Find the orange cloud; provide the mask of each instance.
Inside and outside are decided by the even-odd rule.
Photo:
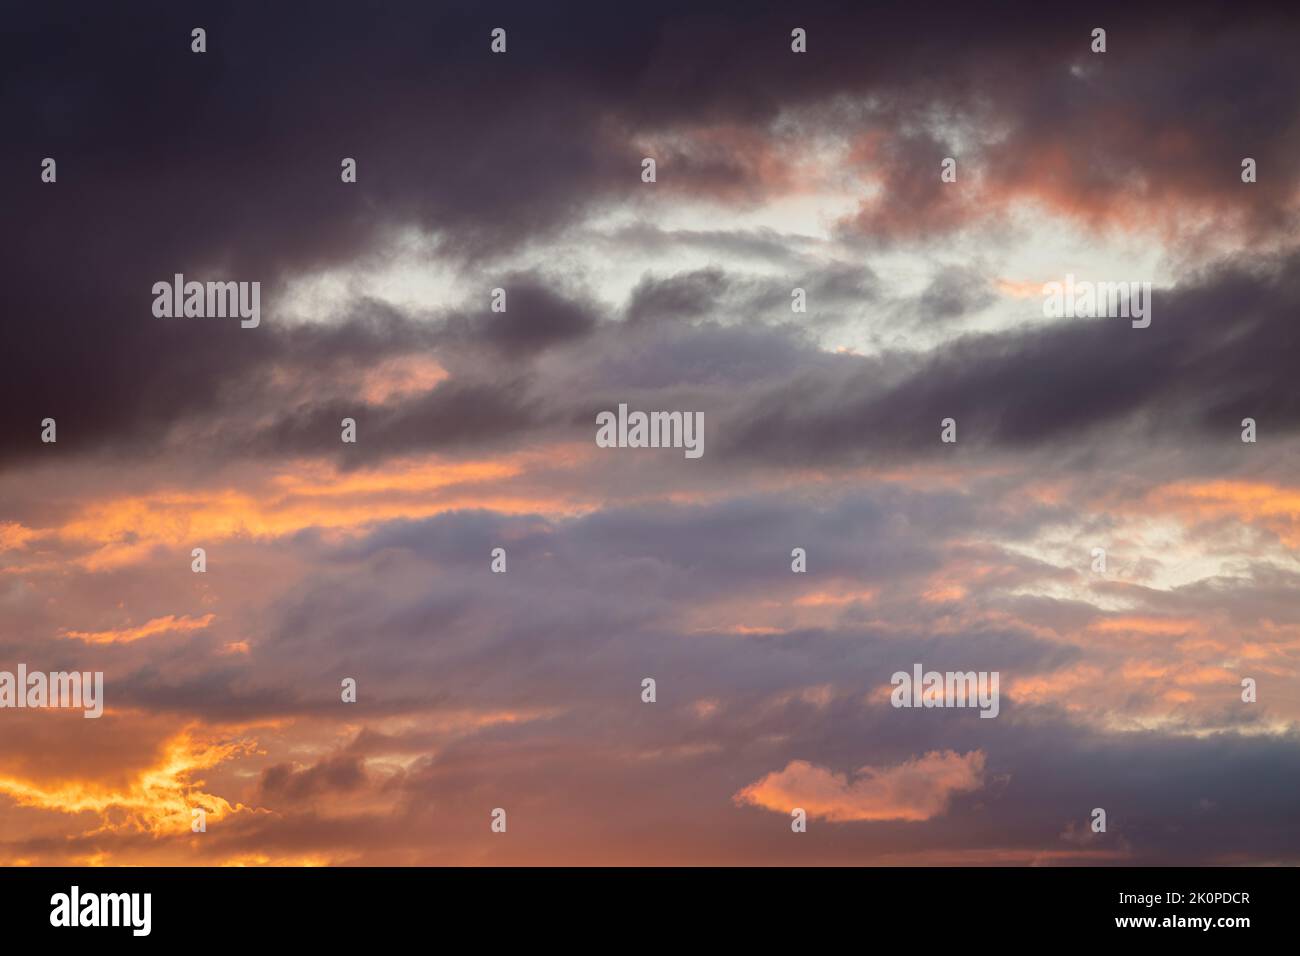
[[[1099,621],[1093,626],[1094,630],[1105,633],[1134,633],[1146,635],[1173,636],[1194,633],[1198,633],[1203,630],[1203,625],[1198,620],[1186,618],[1180,619],[1130,615],[1110,618]]]
[[[174,614],[152,619],[141,626],[90,632],[67,630],[63,632],[66,637],[84,641],[89,644],[104,644],[129,643],[154,635],[176,631],[191,631],[205,629],[215,620],[215,614],[209,613],[200,618],[194,618],[184,615],[178,618]]]
[[[995,282],[996,288],[1003,294],[1013,298],[1024,299],[1041,298],[1043,294],[1043,288],[1046,283],[1029,280],[1016,280],[1005,278],[998,278]]]
[[[1229,518],[1258,524],[1276,533],[1287,548],[1300,550],[1300,489],[1272,483],[1225,480],[1207,482],[1193,481],[1171,483],[1153,491],[1141,507],[1175,512],[1190,523]]]
[[[426,356],[412,355],[393,358],[365,371],[360,384],[361,395],[368,404],[380,405],[395,399],[406,399],[414,395],[429,391],[448,377],[448,373],[438,362]]]
[[[166,741],[157,762],[134,773],[125,783],[107,784],[85,779],[49,784],[13,776],[0,776],[0,792],[21,806],[68,814],[92,813],[98,817],[98,824],[87,833],[138,832],[158,837],[190,834],[194,808],[203,808],[209,823],[243,812],[256,812],[251,808],[202,791],[203,782],[194,775],[236,757],[255,752],[255,743],[245,740],[222,741],[201,739],[189,726]]]
[[[749,804],[784,814],[799,806],[811,816],[834,822],[871,821],[925,821],[944,812],[954,794],[980,789],[984,782],[985,754],[977,750],[964,755],[951,751],[933,751],[894,766],[860,768],[854,779],[800,760],[790,762],[784,770],[771,773],[741,790],[732,799],[739,805]]]
[[[119,567],[141,560],[160,547],[188,549],[194,541],[211,542],[238,536],[261,538],[286,536],[310,527],[345,533],[388,520],[425,518],[460,508],[485,508],[508,514],[532,513],[573,514],[595,505],[595,499],[547,498],[529,490],[502,487],[507,481],[525,478],[530,468],[566,468],[581,463],[589,449],[551,446],[543,452],[528,452],[496,460],[448,461],[435,457],[390,462],[379,468],[345,473],[326,463],[298,460],[269,475],[256,477],[237,488],[165,489],[151,494],[103,499],[84,505],[70,520],[52,529],[63,541],[94,548],[76,562],[91,572]]]
[[[1071,696],[1077,693],[1080,689],[1093,687],[1105,681],[1105,672],[1099,667],[1089,664],[1081,664],[1052,673],[1014,679],[1007,690],[1012,699],[1024,703],[1036,703],[1057,702],[1069,704]]]
[[[37,536],[37,532],[16,522],[0,522],[0,551],[23,549],[31,539]]]
[[[860,603],[871,603],[877,598],[878,590],[874,588],[863,588],[859,587],[845,590],[825,590],[806,594],[796,599],[793,603],[796,607],[810,607],[833,606]]]

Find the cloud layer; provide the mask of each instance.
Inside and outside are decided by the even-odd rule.
[[[1300,759],[1300,530],[1299,251],[1296,14],[1264,5],[1097,6],[1074,13],[816,4],[665,4],[638,19],[594,2],[558,12],[518,3],[322,7],[309,17],[260,5],[50,5],[13,14],[5,32],[0,194],[7,311],[0,330],[0,669],[105,671],[106,715],[0,709],[0,861],[11,864],[1296,863]],[[891,708],[889,675],[915,665],[1001,673],[1000,714]],[[703,412],[707,454],[595,447],[595,414],[618,406]],[[151,287],[174,276],[262,282],[262,323],[153,317]],[[1153,322],[1044,316],[1041,288],[1064,277],[1153,283]],[[792,808],[808,810],[808,833],[790,834]],[[488,829],[494,807],[510,814],[504,838]],[[494,26],[508,29],[508,53],[489,51]],[[209,52],[190,53],[190,29],[202,25]],[[789,51],[794,26],[808,30],[808,53]],[[1088,828],[1094,807],[1108,810],[1108,833]],[[1096,25],[1107,28],[1107,53],[1089,51]],[[57,159],[57,183],[40,181],[42,158]],[[357,183],[340,181],[342,158],[357,159]]]

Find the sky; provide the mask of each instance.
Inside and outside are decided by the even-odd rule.
[[[0,51],[0,256],[6,288],[0,342],[0,670],[104,672],[104,716],[67,709],[0,708],[0,863],[8,865],[1268,865],[1300,862],[1300,327],[1300,70],[1296,9],[1254,3],[1159,5],[692,3],[609,3],[133,4],[47,3],[8,11]],[[701,413],[705,453],[598,446],[595,416],[619,407]],[[892,673],[924,669],[999,673],[1000,712],[891,706]],[[154,315],[152,286],[179,273],[192,280],[260,282],[262,321]],[[1151,283],[1151,322],[1046,315],[1044,284],[1076,280]]]

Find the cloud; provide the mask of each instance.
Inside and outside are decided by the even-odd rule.
[[[293,764],[278,764],[264,769],[261,781],[262,790],[265,794],[296,800],[326,796],[336,791],[349,791],[359,789],[366,781],[364,758],[355,754],[339,754],[321,761],[309,767],[301,768]]]
[[[47,781],[0,773],[0,794],[23,806],[71,815],[90,814],[90,833],[144,833],[159,837],[190,833],[194,808],[203,808],[210,822],[216,823],[236,814],[256,812],[252,809],[205,791],[197,774],[245,755],[254,744],[247,739],[218,739],[190,725],[163,741],[155,763],[118,782],[96,779]]]
[[[1086,319],[959,338],[932,353],[865,358],[847,357],[823,369],[801,371],[767,381],[739,401],[724,426],[713,429],[723,453],[790,464],[800,460],[858,462],[883,455],[896,458],[929,457],[944,449],[937,439],[941,419],[952,416],[958,423],[958,443],[1033,451],[1049,443],[1126,448],[1136,443],[1175,444],[1191,434],[1237,438],[1242,417],[1267,416],[1273,427],[1292,434],[1300,425],[1300,396],[1288,385],[1294,358],[1287,329],[1300,297],[1300,259],[1290,256],[1268,263],[1230,263],[1175,288],[1153,290],[1156,313],[1149,329],[1133,329],[1125,319]]]
[[[1185,3],[1177,14],[1103,0],[1084,23],[1022,4],[997,17],[969,5],[802,3],[809,53],[789,53],[789,11],[772,4],[667,0],[642,19],[593,1],[560,18],[536,3],[503,6],[511,53],[495,57],[478,7],[394,1],[368,19],[219,3],[200,12],[145,0],[133,12],[27,5],[5,22],[0,257],[8,280],[0,354],[16,357],[0,382],[0,661],[47,670],[104,670],[108,712],[101,721],[26,709],[0,714],[0,860],[31,862],[281,863],[1294,862],[1300,623],[1297,344],[1297,62],[1289,46],[1300,14],[1274,5]],[[940,670],[998,669],[1006,692],[997,721],[946,711],[899,714],[878,691],[917,660]],[[621,403],[704,412],[709,448],[703,460],[595,448],[594,413]],[[1041,282],[1070,273],[1155,283],[1152,327],[1041,315]],[[263,282],[263,324],[153,318],[151,284],[174,275]],[[792,842],[780,816],[797,804],[822,819],[873,821]],[[1104,805],[1124,840],[1068,841]],[[213,807],[204,839],[191,837],[186,808],[202,797]],[[486,809],[509,808],[511,840],[488,839]],[[1093,23],[1108,27],[1110,53],[1087,52]],[[190,54],[189,29],[206,25],[210,52]],[[338,181],[342,156],[358,159],[358,183]],[[58,184],[40,183],[37,163],[58,159]],[[952,416],[960,442],[940,445],[939,420]],[[358,421],[358,445],[339,442],[342,417]],[[1240,182],[1244,155],[1259,160],[1259,183]],[[658,183],[639,181],[646,154],[658,156]],[[1245,416],[1258,420],[1259,444],[1238,440]],[[490,572],[492,548],[508,549],[508,574]],[[342,677],[358,679],[358,702],[340,702]],[[58,419],[58,443],[38,440],[45,416]],[[1258,679],[1258,702],[1239,700],[1243,676]],[[946,155],[959,160],[956,184],[938,179]],[[643,677],[657,678],[658,702],[640,702]],[[791,573],[792,548],[807,549],[808,573]],[[1106,574],[1088,567],[1095,546],[1109,552]],[[792,288],[807,290],[808,312],[791,312]]]
[[[810,817],[836,822],[885,821],[925,821],[944,812],[955,795],[978,790],[984,785],[985,754],[980,750],[963,754],[933,751],[894,766],[860,768],[852,777],[799,760],[791,761],[784,770],[773,772],[737,792],[734,801],[786,814],[795,806],[805,809]]]
[[[64,636],[91,644],[128,643],[164,633],[200,630],[208,627],[216,618],[216,614],[206,614],[199,618],[193,618],[187,615],[176,616],[172,615],[151,619],[143,625],[97,631],[66,630]]]

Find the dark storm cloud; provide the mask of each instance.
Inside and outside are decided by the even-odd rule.
[[[956,267],[942,270],[922,292],[917,302],[918,315],[923,321],[942,322],[958,319],[991,305],[996,299],[990,284],[987,274],[972,268]]]
[[[624,313],[629,322],[661,321],[666,320],[696,322],[706,319],[729,325],[795,324],[811,328],[852,320],[882,298],[881,281],[868,265],[844,262],[824,264],[800,264],[785,278],[739,275],[716,266],[667,276],[645,274],[630,293]],[[795,288],[802,290],[805,311],[796,313],[792,308]]]
[[[969,223],[971,216],[960,191],[943,185],[936,187],[940,160],[957,152],[952,146],[927,135],[905,134],[887,140],[879,149],[862,158],[867,166],[880,177],[881,200],[866,205],[846,226],[846,230],[869,241],[888,243],[898,238],[915,239],[953,231]]]
[[[1259,229],[1274,229],[1298,173],[1290,170],[1297,84],[1289,81],[1292,57],[1257,54],[1282,43],[1289,14],[1249,6],[1180,8],[1184,31],[1169,35],[1162,18],[1119,5],[1080,17],[1035,11],[1034,17],[956,9],[933,17],[907,4],[865,11],[818,3],[799,10],[814,53],[788,55],[790,12],[780,5],[660,6],[657,30],[596,3],[558,13],[528,6],[396,5],[361,16],[347,4],[319,6],[310,14],[249,4],[203,6],[56,4],[16,12],[6,24],[5,146],[0,163],[6,226],[0,239],[11,319],[0,325],[0,352],[12,359],[0,389],[2,458],[32,454],[42,417],[60,420],[60,455],[91,447],[152,449],[172,424],[212,411],[222,393],[275,364],[298,362],[297,342],[264,327],[253,332],[218,323],[155,320],[148,312],[151,284],[173,274],[261,281],[270,300],[294,274],[355,261],[403,226],[436,235],[441,256],[472,261],[540,240],[604,203],[641,199],[635,136],[720,123],[759,132],[784,108],[814,110],[840,93],[877,99],[879,115],[901,122],[913,106],[941,105],[948,113],[1019,118],[995,155],[994,186],[1041,178],[1038,158],[1055,143],[1098,143],[1125,164],[1116,174],[1174,202],[1233,194]],[[950,201],[918,179],[943,144],[913,130],[887,143],[879,158],[899,222],[927,223],[920,209]],[[514,313],[483,323],[504,354],[517,356],[586,334],[590,317],[562,309],[549,320],[531,323]],[[726,161],[694,179],[687,161],[674,188],[764,194],[752,164]],[[1067,73],[1098,16],[1109,23],[1113,49],[1085,85]],[[326,354],[358,359],[412,345],[389,325],[393,341],[357,344],[353,329],[321,340]],[[1215,142],[1212,151],[1119,150],[1118,135],[1153,141]],[[1243,197],[1235,169],[1241,153],[1260,159],[1262,181]],[[511,29],[509,55],[491,56],[486,35],[499,22]],[[361,181],[345,188],[337,178],[341,156],[357,157]],[[453,420],[463,406],[449,390],[427,412]],[[316,420],[274,426],[295,451],[311,443],[294,437]],[[57,185],[39,183],[38,161],[48,154],[60,162]],[[209,32],[209,53],[189,52],[189,30],[200,21]],[[1037,428],[1006,411],[1005,433],[1030,439]],[[769,237],[755,233],[747,242],[751,256],[777,256]],[[381,427],[395,449],[408,431],[400,414]],[[488,417],[525,429],[537,422],[508,408]],[[1179,51],[1194,40],[1212,45],[1190,63]]]
[[[424,448],[449,448],[492,441],[568,415],[531,406],[528,361],[557,344],[577,344],[596,329],[594,306],[552,290],[530,274],[515,274],[510,285],[508,312],[453,313],[433,319],[410,318],[381,303],[358,299],[340,323],[241,329],[233,319],[153,319],[148,296],[140,296],[139,313],[114,324],[107,315],[82,334],[57,315],[27,328],[11,322],[2,332],[22,341],[20,355],[47,359],[19,364],[1,387],[11,396],[0,407],[4,458],[29,460],[55,449],[60,456],[94,450],[135,457],[165,447],[173,427],[186,423],[205,437],[196,447],[192,432],[180,437],[191,455],[338,453],[341,418],[355,417],[372,452],[383,455]],[[438,358],[456,374],[430,391],[399,404],[371,407],[350,388],[334,388],[333,381],[352,382],[387,358],[424,355]],[[58,421],[58,446],[41,446],[39,422],[48,415]],[[82,293],[77,304],[89,315],[97,308],[90,295]]]
[[[358,411],[358,402],[339,401],[300,409],[257,434],[250,449],[269,457],[287,453],[335,454],[341,464],[375,464],[374,454],[385,456],[424,448],[441,449],[488,443],[519,434],[546,421],[529,402],[526,382],[501,379],[491,382],[447,381],[423,397],[394,407]],[[359,442],[366,442],[365,456],[349,455],[352,448],[340,442],[340,422],[351,417],[357,424]]]
[[[507,61],[488,59],[486,21],[466,6],[436,13],[418,5],[376,16],[360,31],[350,7],[314,9],[309,17],[247,5],[178,11],[165,5],[118,10],[85,5],[49,9],[7,25],[4,59],[23,82],[5,88],[6,143],[2,174],[7,223],[3,249],[12,319],[0,331],[0,351],[16,360],[0,389],[5,457],[31,452],[33,425],[48,415],[60,420],[60,452],[108,442],[154,445],[168,424],[211,408],[219,392],[258,369],[288,360],[294,347],[269,329],[240,330],[228,323],[156,320],[149,313],[151,284],[174,274],[262,281],[268,299],[293,271],[340,262],[365,251],[390,228],[413,221],[455,235],[454,254],[521,241],[560,219],[603,175],[602,143],[578,87],[568,89],[563,63],[526,44]],[[527,348],[541,325],[520,328],[503,318],[489,333],[506,348]],[[59,182],[43,192],[28,168],[48,154],[59,160]],[[361,179],[351,193],[337,180],[341,156],[358,157]],[[189,30],[200,20],[209,32],[209,54],[189,53]],[[360,359],[350,329],[334,337],[331,352]],[[570,122],[558,122],[536,102],[547,99],[574,111]],[[582,319],[551,327],[560,335],[580,332]],[[385,346],[391,353],[410,343],[398,337]],[[484,44],[465,43],[471,33],[482,33]]]
[[[707,299],[711,315],[776,293],[716,270],[643,280],[627,306],[631,325],[598,321],[596,306],[550,291],[533,277],[516,277],[507,313],[454,314],[442,320],[415,322],[384,308],[336,327],[305,327],[266,337],[290,368],[354,374],[382,357],[426,351],[448,363],[452,376],[429,391],[375,406],[309,389],[303,398],[260,387],[255,364],[248,368],[249,386],[226,394],[229,407],[258,424],[254,432],[236,416],[215,426],[216,445],[258,455],[320,453],[351,461],[337,437],[341,418],[353,417],[364,434],[367,457],[484,446],[547,430],[570,438],[588,438],[595,411],[632,399],[653,405],[708,409],[711,447],[722,462],[764,460],[779,464],[820,466],[935,453],[940,419],[957,419],[960,449],[980,446],[1027,450],[1057,441],[1085,447],[1091,430],[1113,443],[1181,441],[1188,433],[1232,438],[1246,416],[1275,434],[1292,432],[1300,420],[1300,395],[1290,384],[1297,357],[1289,319],[1300,304],[1300,261],[1290,257],[1223,266],[1170,288],[1153,290],[1153,324],[1137,330],[1124,318],[1062,320],[1045,326],[1036,316],[1024,330],[964,336],[931,353],[889,352],[870,357],[822,353],[794,326],[753,321],[730,325],[691,318],[683,303]],[[969,305],[983,301],[960,272],[937,285]],[[860,271],[837,267],[812,278],[821,288],[864,280]],[[180,367],[165,380],[183,393],[193,377]],[[679,322],[645,324],[651,315],[672,316]]]
[[[277,764],[267,768],[262,772],[261,785],[263,793],[270,796],[298,800],[327,796],[333,793],[355,791],[366,783],[365,763],[355,754],[337,754],[304,769],[291,764]]]
[[[721,269],[713,268],[662,278],[644,276],[633,290],[626,311],[629,322],[640,322],[653,319],[689,319],[709,314],[715,307],[718,300],[729,286]]]
[[[940,420],[951,416],[958,422],[958,442],[1029,449],[1050,441],[1080,443],[1093,428],[1133,429],[1143,442],[1182,438],[1189,432],[1235,442],[1244,416],[1267,422],[1278,433],[1292,433],[1300,424],[1300,391],[1294,387],[1294,370],[1300,359],[1292,318],[1300,306],[1300,259],[1227,267],[1172,289],[1154,289],[1151,327],[1134,329],[1127,318],[1068,320],[1021,331],[962,337],[932,354],[841,361],[826,369],[794,375],[785,383],[758,389],[749,408],[715,431],[724,453],[783,461],[861,460],[869,454],[918,454],[939,450]]]
[[[690,317],[682,303],[708,299],[711,313],[776,296],[769,320],[779,322],[786,294],[716,270],[643,280],[628,304],[629,324],[598,320],[596,305],[543,286],[537,276],[516,275],[507,313],[456,314],[418,321],[367,303],[338,325],[249,330],[174,321],[146,337],[138,324],[139,355],[168,356],[155,375],[133,386],[130,362],[111,349],[76,382],[98,398],[87,418],[61,419],[59,453],[114,440],[113,416],[134,416],[138,427],[117,450],[129,451],[166,438],[172,416],[186,412],[206,426],[213,448],[255,455],[322,453],[350,460],[338,437],[341,418],[356,418],[369,457],[487,445],[548,429],[575,439],[588,437],[595,412],[638,397],[658,406],[708,409],[712,452],[723,460],[819,466],[935,452],[940,419],[956,418],[961,450],[973,444],[1026,450],[1053,441],[1086,442],[1090,430],[1104,429],[1111,440],[1177,440],[1189,433],[1231,438],[1245,416],[1275,434],[1293,431],[1300,418],[1300,394],[1291,385],[1297,356],[1289,319],[1300,305],[1300,261],[1287,257],[1225,265],[1153,294],[1152,326],[1135,330],[1124,318],[1031,321],[1026,329],[962,337],[931,353],[892,352],[870,357],[828,354],[814,347],[798,327],[753,320],[729,326],[706,320],[645,325],[645,316]],[[374,406],[331,392],[320,383],[360,374],[384,358],[424,353],[444,361],[452,375],[431,390]],[[12,445],[30,455],[40,444],[11,437],[46,414],[59,418],[75,399],[30,365],[17,374],[32,386],[6,407]],[[870,283],[871,272],[837,266],[809,278],[832,303],[836,285]],[[930,292],[954,292],[965,306],[982,301],[959,274]],[[284,368],[308,385],[300,392],[274,383]],[[57,333],[40,326],[32,334],[43,340]]]
[[[755,261],[763,261],[781,264],[802,263],[806,257],[805,248],[816,242],[807,237],[782,234],[768,228],[741,230],[668,230],[646,223],[637,223],[614,231],[612,238],[621,245],[643,249],[649,252],[688,249],[714,255],[720,254]]]
[[[544,285],[537,275],[528,273],[502,276],[498,287],[506,292],[505,311],[493,312],[488,305],[481,313],[456,317],[447,321],[438,341],[452,347],[462,343],[477,346],[486,345],[512,358],[539,354],[553,345],[582,340],[596,328],[595,306],[564,295]]]

